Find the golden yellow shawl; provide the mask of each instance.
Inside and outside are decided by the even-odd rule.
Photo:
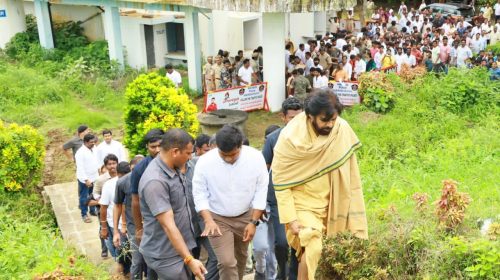
[[[274,156],[272,166],[274,188],[276,192],[296,187],[322,176],[330,176],[331,188],[326,230],[326,235],[331,236],[338,232],[349,230],[360,238],[368,239],[366,216],[360,176],[356,157],[354,153],[361,145],[353,130],[345,120],[338,117],[329,136],[316,136],[313,128],[305,113],[301,113],[292,120],[282,131],[274,150]]]

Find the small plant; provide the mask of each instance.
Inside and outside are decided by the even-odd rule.
[[[394,106],[394,89],[389,79],[387,74],[376,72],[372,72],[364,74],[360,78],[360,83],[359,92],[362,98],[362,103],[368,108],[373,111],[377,113],[386,113],[390,111]]]
[[[454,231],[458,226],[462,224],[465,216],[465,209],[470,205],[471,200],[468,194],[457,191],[457,182],[450,180],[444,180],[443,183],[442,194],[440,200],[436,201],[436,214],[438,218],[440,227],[444,228],[448,231]]]
[[[20,126],[14,123],[6,125],[0,119],[0,191],[19,191],[23,189],[29,189],[37,185],[41,178],[45,154],[44,138],[32,127],[28,126]]]
[[[413,193],[412,199],[415,201],[416,205],[415,207],[417,211],[421,212],[427,209],[429,195],[426,193],[415,193],[414,195]]]

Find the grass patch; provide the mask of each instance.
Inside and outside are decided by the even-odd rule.
[[[88,80],[63,80],[40,73],[36,70],[22,65],[4,62],[0,72],[0,101],[2,105],[0,109],[0,118],[8,122],[14,122],[31,125],[43,132],[61,128],[72,132],[79,124],[86,124],[96,131],[108,127],[114,128],[122,126],[122,118],[124,103],[123,92],[114,90],[111,86],[109,81],[98,79],[94,81]]]

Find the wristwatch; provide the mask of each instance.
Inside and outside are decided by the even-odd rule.
[[[260,221],[258,220],[253,220],[253,218],[250,222],[250,223],[255,225],[257,227],[260,223]]]

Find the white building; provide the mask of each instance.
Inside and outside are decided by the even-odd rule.
[[[305,4],[294,0],[274,1],[216,1],[194,0],[173,1],[163,0],[53,0],[0,0],[0,47],[4,47],[13,35],[25,29],[24,14],[36,14],[41,46],[52,49],[54,45],[51,26],[52,21],[73,21],[80,22],[90,40],[108,40],[110,58],[137,68],[162,67],[167,63],[188,65],[189,84],[192,89],[201,90],[201,67],[203,57],[216,54],[219,49],[228,50],[233,57],[239,50],[250,51],[262,45],[264,51],[264,79],[269,82],[268,89],[269,103],[271,110],[279,110],[283,97],[282,90],[285,85],[284,77],[278,69],[284,69],[284,44],[287,39],[297,44],[305,42],[316,34],[325,34],[327,27],[326,11],[355,6],[356,0],[312,0]]]

